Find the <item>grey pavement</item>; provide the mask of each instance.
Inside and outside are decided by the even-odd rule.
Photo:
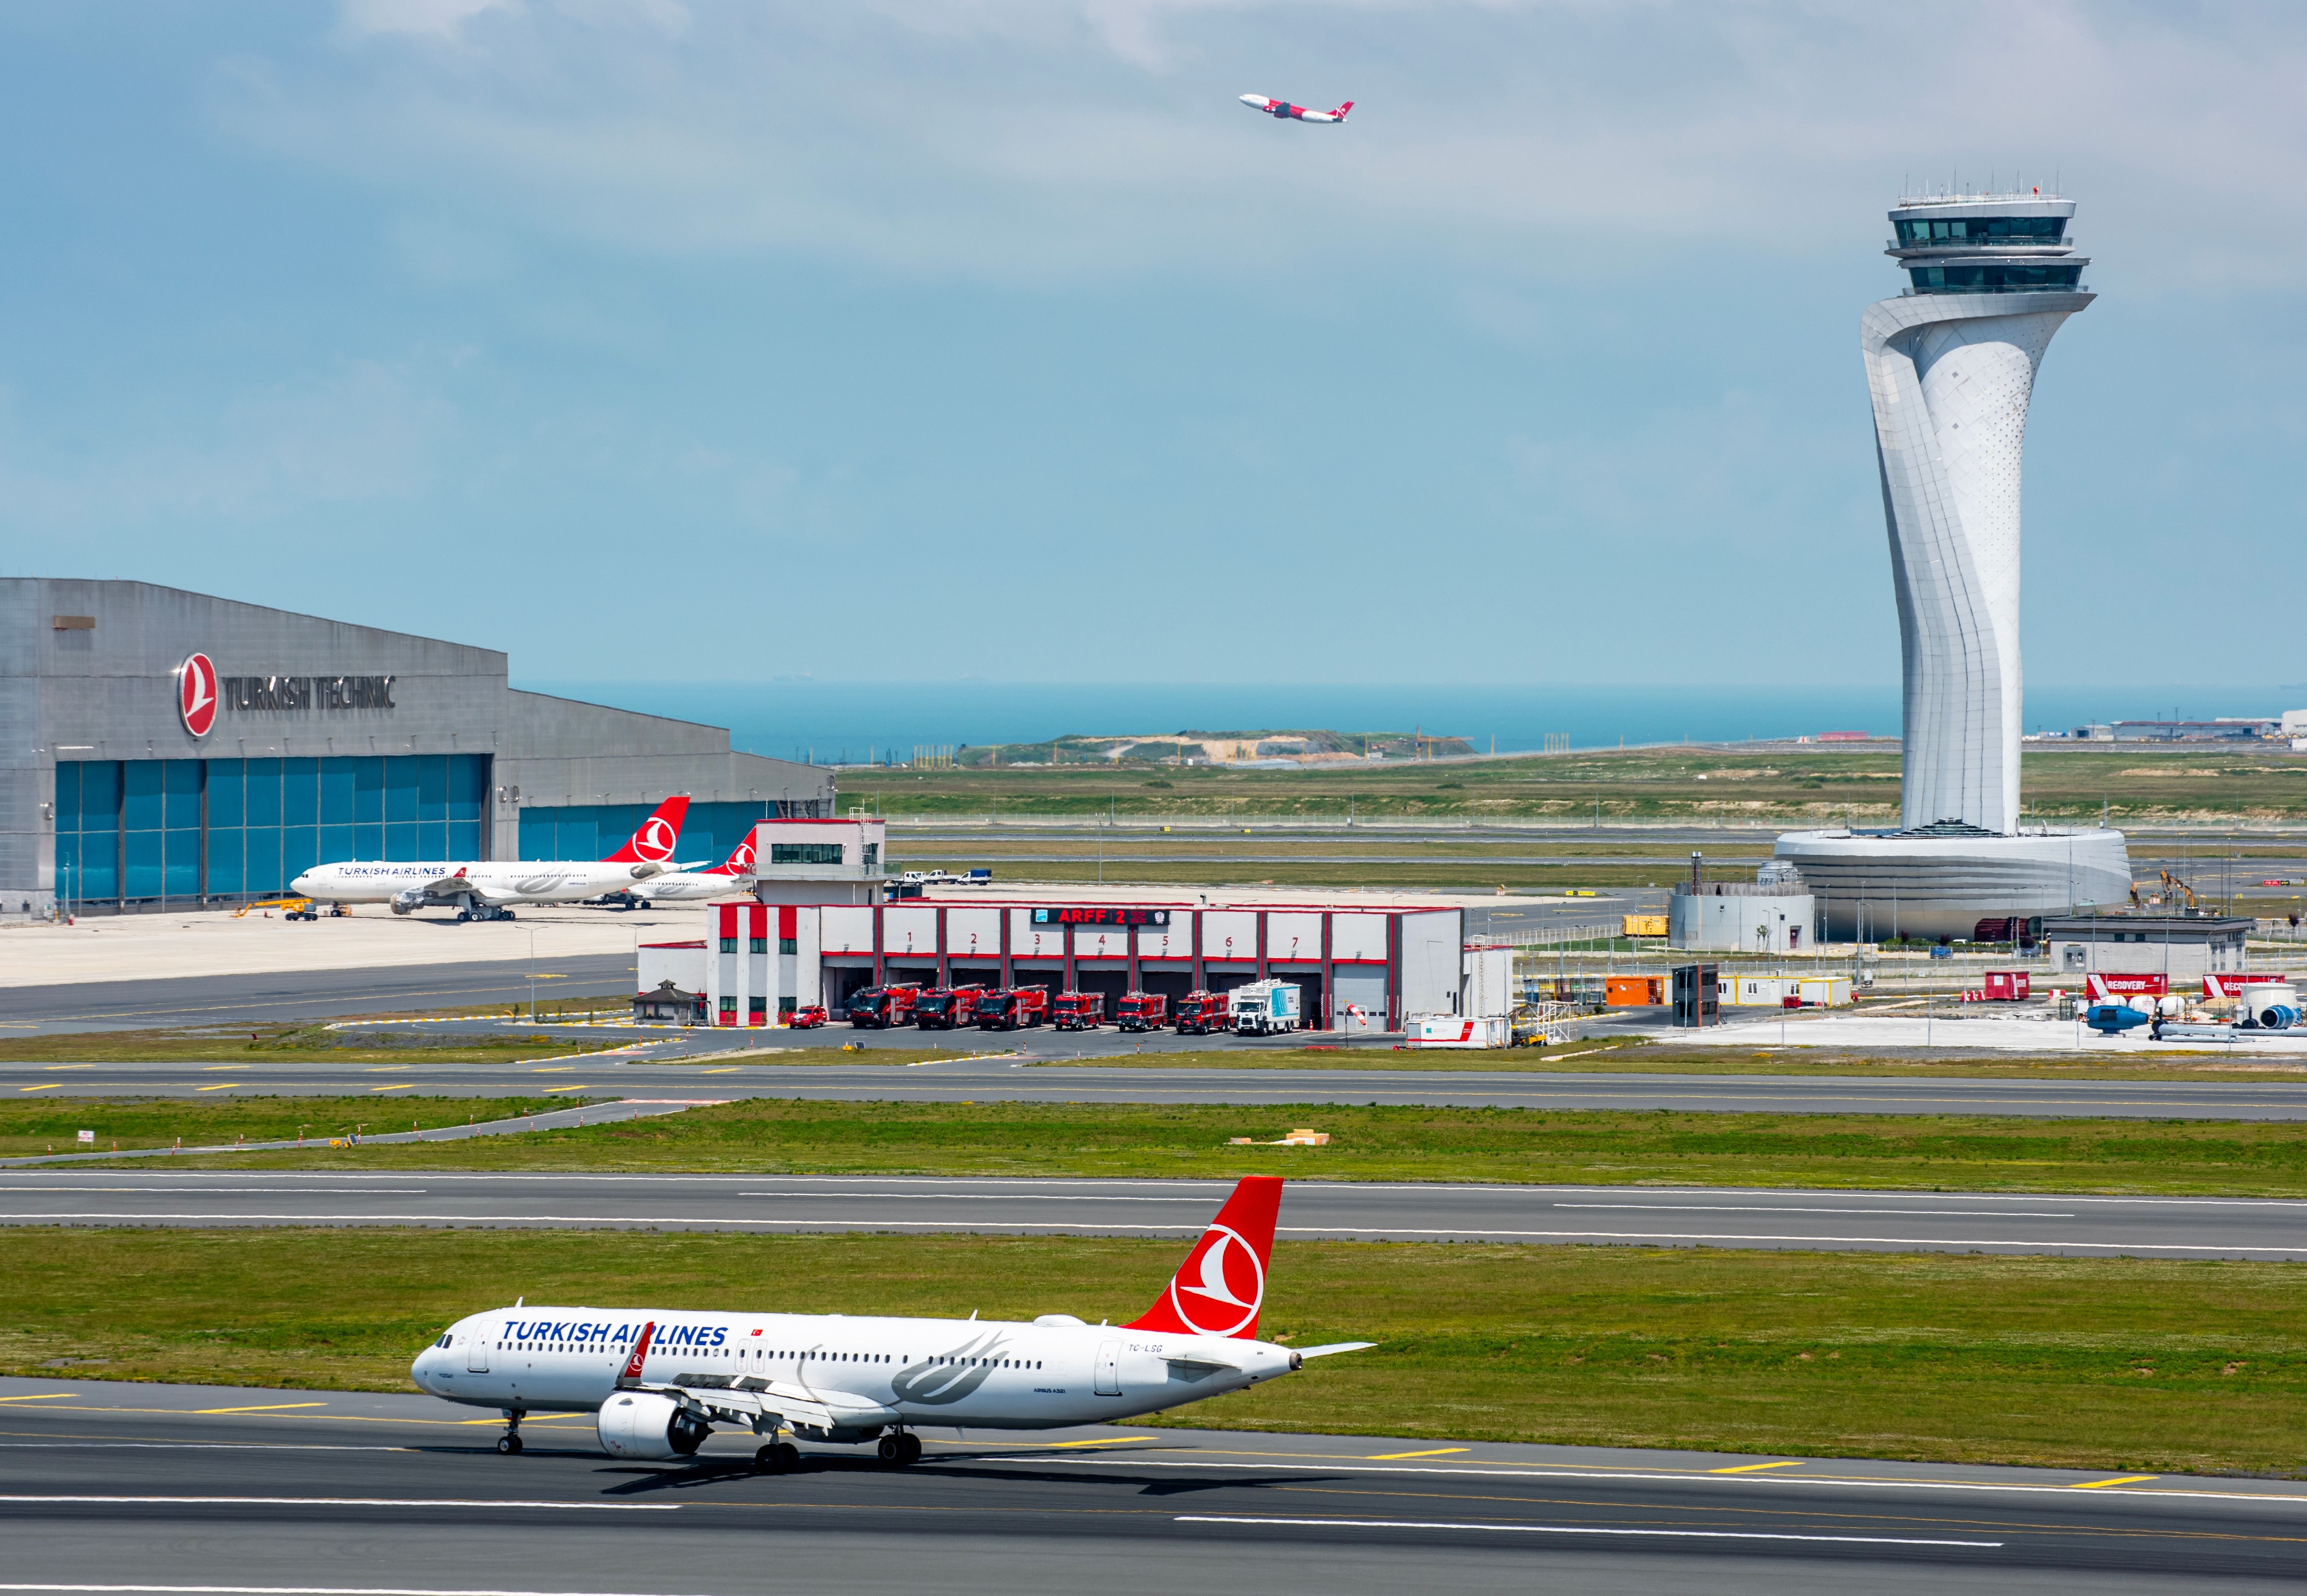
[[[625,1228],[749,1232],[975,1232],[1195,1236],[1231,1189],[1227,1181],[391,1171],[372,1172],[62,1169],[50,1165],[0,1171],[0,1223],[193,1226],[346,1225],[581,1229]],[[2257,1199],[1694,1188],[1409,1184],[1291,1180],[1277,1233],[1284,1239],[1720,1247],[1748,1248],[2307,1259],[2307,1202]]]
[[[0,1531],[6,1591],[487,1596],[698,1596],[791,1591],[1061,1594],[1103,1588],[1288,1596],[1397,1591],[1625,1592],[1702,1584],[1717,1596],[1822,1596],[1831,1592],[2294,1592],[2307,1574],[2307,1489],[2288,1481],[1323,1435],[1105,1428],[1025,1436],[924,1432],[925,1460],[903,1472],[875,1468],[853,1448],[809,1448],[802,1472],[759,1476],[747,1467],[752,1437],[716,1436],[693,1460],[618,1463],[597,1450],[587,1417],[528,1420],[522,1456],[494,1454],[495,1420],[416,1395],[142,1385],[61,1378],[0,1380]]]
[[[597,1097],[777,1097],[836,1101],[1188,1103],[1284,1108],[1329,1103],[1525,1108],[1560,1111],[1908,1114],[2307,1120],[2307,1080],[2106,1081],[1921,1077],[1622,1074],[1385,1068],[1207,1068],[1038,1064],[1027,1060],[977,1058],[902,1037],[868,1043],[871,1053],[892,1062],[826,1067],[705,1058],[685,1064],[627,1054],[555,1062],[461,1064],[423,1061],[379,1065],[261,1061],[217,1065],[150,1063],[53,1065],[0,1062],[0,1099],[36,1093],[69,1097],[399,1093],[450,1096],[527,1094],[545,1090]]]

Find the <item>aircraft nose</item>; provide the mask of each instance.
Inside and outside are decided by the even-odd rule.
[[[1267,102],[1265,97],[1251,94],[1244,94],[1239,97],[1241,103],[1262,108]]]

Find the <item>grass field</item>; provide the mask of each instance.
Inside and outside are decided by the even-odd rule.
[[[748,1099],[663,1118],[451,1143],[221,1155],[187,1163],[252,1168],[651,1170],[1231,1179],[1248,1172],[1348,1180],[2067,1191],[2307,1197],[2307,1127],[2272,1122],[2022,1120],[1999,1117],[1582,1112],[1402,1107],[867,1103]],[[450,1122],[476,1107],[471,1103],[327,1100],[307,1106],[288,1099],[197,1105],[159,1104],[0,1103],[0,1148],[91,1124],[107,1139],[117,1133],[103,1115],[146,1128],[153,1140],[227,1141],[244,1128],[232,1116],[246,1107],[250,1140],[312,1116],[347,1120],[357,1108]],[[1330,1132],[1328,1147],[1233,1146],[1231,1137],[1274,1138],[1300,1125]]]
[[[940,771],[854,770],[842,774],[842,800],[888,815],[1171,815],[1214,818],[1517,819],[1852,820],[1873,826],[1897,819],[1900,758],[1895,744],[1830,748],[1770,745],[1582,751],[1552,756],[1445,763],[1391,761],[1296,770],[1095,766]],[[2047,821],[2096,820],[2103,811],[2114,820],[2307,820],[2307,761],[2279,752],[2123,750],[2029,750],[2023,755],[2022,799],[2033,818]]]
[[[438,1128],[569,1108],[589,1099],[529,1097],[456,1098],[364,1095],[339,1097],[253,1097],[236,1099],[38,1099],[0,1103],[0,1157],[78,1151],[76,1133],[84,1128],[96,1131],[98,1150],[166,1147],[181,1139],[185,1146],[227,1145],[238,1137],[255,1143],[308,1136],[322,1142],[362,1126],[367,1135]]]
[[[1177,1410],[1162,1421],[1199,1426],[2059,1465],[2127,1471],[2299,1472],[2307,1419],[2307,1266],[1537,1247],[1285,1243],[1276,1248],[1263,1334],[1302,1345],[1349,1338],[1381,1343],[1248,1393]],[[0,1371],[70,1381],[73,1375],[316,1388],[407,1390],[407,1361],[449,1321],[517,1297],[550,1303],[1022,1318],[1050,1310],[1127,1320],[1153,1301],[1180,1253],[1176,1242],[1102,1239],[751,1237],[610,1232],[16,1230],[0,1231],[0,1274],[11,1286]],[[138,1311],[119,1311],[132,1281]]]
[[[357,1030],[315,1025],[61,1033],[7,1039],[4,1045],[8,1061],[30,1063],[129,1062],[282,1063],[305,1061],[338,1064],[423,1062],[514,1062],[536,1057],[602,1051],[619,1046],[623,1039],[583,1033],[516,1034],[481,1034],[444,1045],[409,1031],[382,1025]]]

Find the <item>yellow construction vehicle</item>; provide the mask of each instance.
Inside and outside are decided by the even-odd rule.
[[[291,920],[316,921],[323,916],[312,899],[302,897],[285,897],[275,899],[256,901],[243,905],[235,912],[235,918],[243,917],[253,910],[279,908],[284,911],[284,918]],[[334,904],[326,913],[330,917],[348,917],[349,911],[342,904]]]
[[[2195,910],[2199,908],[2196,892],[2192,888],[2165,869],[2159,872],[2166,903],[2175,901],[2176,895],[2183,894],[2189,910]]]

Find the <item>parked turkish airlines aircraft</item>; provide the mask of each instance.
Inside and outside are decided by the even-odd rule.
[[[456,905],[458,921],[513,919],[509,905],[574,902],[663,876],[672,859],[690,798],[677,794],[662,802],[619,851],[599,862],[350,862],[316,866],[300,874],[289,886],[297,896],[340,903],[386,902],[398,915],[423,908]]]
[[[1263,114],[1280,119],[1292,119],[1318,124],[1342,124],[1355,103],[1348,100],[1327,113],[1309,109],[1286,101],[1253,94],[1239,96],[1240,102]]]
[[[520,1418],[535,1412],[596,1412],[598,1441],[614,1457],[671,1460],[692,1454],[716,1425],[743,1427],[764,1439],[754,1461],[770,1472],[795,1467],[800,1454],[780,1432],[817,1442],[877,1443],[881,1462],[900,1465],[919,1460],[918,1425],[1029,1430],[1117,1420],[1245,1388],[1299,1369],[1305,1360],[1372,1346],[1360,1341],[1296,1350],[1256,1340],[1282,1180],[1274,1176],[1242,1179],[1154,1306],[1120,1327],[1051,1313],[1027,1323],[951,1319],[512,1306],[458,1321],[412,1364],[417,1386],[456,1403],[502,1410],[508,1423],[497,1450],[519,1453]]]
[[[670,870],[642,883],[624,888],[643,903],[692,901],[750,893],[756,877],[754,843],[750,833],[722,865],[707,870]]]

